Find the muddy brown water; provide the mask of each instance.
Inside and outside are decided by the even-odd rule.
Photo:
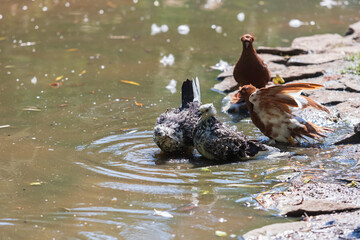
[[[349,24],[359,20],[359,1],[339,1],[340,5],[329,7],[321,6],[319,1],[298,1],[294,3],[285,0],[269,1],[185,1],[181,0],[143,1],[118,0],[100,1],[91,0],[9,1],[3,0],[0,9],[0,126],[0,161],[0,239],[197,239],[214,238],[217,230],[238,236],[251,229],[275,222],[292,221],[259,209],[252,196],[269,189],[291,173],[275,169],[297,163],[315,167],[325,165],[329,168],[344,169],[354,164],[353,160],[331,144],[339,134],[350,130],[346,127],[329,137],[322,145],[282,149],[291,153],[291,157],[283,155],[270,157],[263,155],[249,161],[222,165],[210,165],[197,155],[193,157],[179,156],[171,158],[162,154],[152,140],[152,128],[158,115],[167,108],[179,106],[181,81],[196,76],[200,78],[203,103],[213,102],[219,110],[223,96],[210,90],[216,82],[215,77],[220,72],[207,70],[221,59],[234,63],[241,51],[240,36],[247,31],[257,36],[256,45],[277,46],[288,46],[294,37],[328,32],[343,34]],[[249,121],[234,123],[229,116],[220,113],[219,118],[255,138],[262,136]],[[151,35],[151,24],[168,25],[168,31]],[[170,67],[161,64],[159,59],[172,53],[176,60]],[[173,94],[165,88],[172,78],[177,81],[177,92]],[[299,19],[307,24],[297,28],[289,27],[290,19]],[[187,25],[191,31],[184,36],[178,33],[178,25]],[[173,219],[154,215],[154,209],[169,212]],[[140,86],[124,83],[119,80],[136,81]],[[238,13],[245,13],[244,22],[237,19]],[[62,84],[59,88],[50,87],[56,81]]]

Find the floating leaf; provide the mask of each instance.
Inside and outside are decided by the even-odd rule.
[[[11,126],[9,125],[2,125],[1,124],[0,129],[3,128],[7,128]]]
[[[15,68],[15,65],[7,65],[3,67],[7,69],[11,68]]]
[[[229,184],[225,186],[234,187],[239,187],[250,188],[265,187],[267,186],[263,185],[259,185],[243,184]]]
[[[0,41],[2,41],[6,39],[6,37],[0,37]]]
[[[58,105],[58,107],[65,107],[69,105],[67,104],[62,104]]]
[[[200,193],[201,195],[205,195],[210,194],[210,191],[206,190],[201,190]]]
[[[140,107],[143,107],[143,104],[136,101],[134,102],[135,104],[136,105]]]
[[[59,88],[62,84],[62,82],[54,82],[49,85],[54,88]]]
[[[24,108],[21,110],[28,111],[39,111],[37,112],[41,111],[41,109],[37,107],[31,106],[29,106]]]
[[[58,76],[55,80],[55,81],[59,81],[65,77],[62,75],[60,76]]]
[[[202,167],[200,170],[203,172],[211,172],[211,170],[207,167]]]
[[[86,72],[86,70],[84,70],[79,74],[84,75]]]
[[[159,211],[155,209],[154,210],[154,215],[159,216],[161,216],[167,218],[173,218],[173,215],[165,211]]]
[[[218,231],[218,229],[215,233],[216,236],[221,237],[226,237],[227,235],[227,233],[223,231]]]
[[[117,6],[117,5],[110,1],[107,1],[107,6],[108,6],[112,8],[116,8]]]
[[[110,35],[109,38],[115,40],[116,40],[130,39],[130,36],[124,35],[120,35],[114,36],[116,35]]]
[[[68,52],[75,52],[79,50],[80,49],[75,48],[71,48],[66,50]]]
[[[32,182],[28,184],[31,186],[38,186],[42,185],[43,182]]]
[[[66,207],[63,207],[60,209],[66,212],[71,212],[71,209]]]
[[[121,82],[134,85],[139,86],[140,86],[140,84],[136,82],[132,81],[124,80],[120,80]]]

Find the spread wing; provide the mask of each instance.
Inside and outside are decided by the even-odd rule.
[[[266,109],[270,107],[274,107],[283,112],[291,113],[290,107],[305,108],[310,106],[323,111],[329,113],[328,109],[309,97],[303,96],[301,94],[302,90],[312,90],[317,89],[323,87],[322,85],[309,83],[288,83],[290,84],[278,85],[266,88],[262,88],[252,94],[249,99],[251,103],[263,109]]]

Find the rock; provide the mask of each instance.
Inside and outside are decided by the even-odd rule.
[[[216,83],[212,89],[212,90],[217,91],[223,93],[225,93],[233,91],[237,89],[239,85],[238,84],[235,80],[233,76],[232,75],[227,77],[223,79],[223,81],[217,84]]]
[[[338,60],[340,60],[344,58],[344,54],[334,53],[328,53],[326,54],[312,54],[302,55],[294,57],[291,57],[286,63],[287,66],[302,66],[320,64],[331,62]]]
[[[247,240],[254,239],[269,239],[273,236],[275,236],[281,233],[284,233],[288,231],[292,233],[292,232],[296,232],[304,229],[308,229],[310,224],[306,222],[290,222],[288,223],[278,223],[269,225],[256,229],[252,230],[248,232],[243,235],[243,238]]]
[[[356,134],[360,134],[360,123],[356,124],[354,127],[354,131]]]
[[[260,54],[267,54],[283,56],[292,56],[297,55],[306,54],[309,53],[305,50],[300,48],[282,47],[277,47],[273,48],[271,47],[259,46],[256,50],[257,53]]]
[[[353,45],[352,40],[352,39],[347,38],[343,37],[338,34],[322,34],[320,35],[316,35],[305,37],[299,37],[294,39],[291,46],[293,48],[301,48],[313,53],[319,53],[330,52],[339,47],[349,46]]]
[[[354,131],[355,133],[353,135],[349,136],[342,140],[335,143],[335,145],[352,144],[360,144],[360,123],[359,123],[354,126]]]
[[[325,68],[324,68],[320,66],[309,66],[303,67],[305,66],[299,67],[291,66],[281,71],[275,71],[271,72],[271,77],[274,78],[277,74],[281,76],[285,81],[286,82],[290,82],[296,80],[309,78],[313,78],[324,75]]]
[[[234,66],[231,67],[231,68],[226,71],[225,71],[221,73],[217,76],[217,80],[223,80],[228,77],[232,77],[233,75]]]
[[[341,213],[326,215],[322,215],[311,218],[306,221],[301,221],[286,223],[273,224],[257,229],[252,230],[243,235],[243,238],[247,240],[254,239],[297,239],[301,240],[316,239],[355,239],[360,238],[360,211],[349,213]]]
[[[347,36],[353,39],[354,40],[359,42],[360,40],[360,21],[356,23],[355,23],[351,25],[350,25],[345,34],[345,36]]]
[[[306,212],[308,216],[337,212],[349,211],[360,209],[360,188],[356,187],[350,187],[336,183],[311,182],[305,183],[301,180],[280,195],[276,194],[261,195],[257,198],[263,207],[279,210],[282,215],[293,216],[301,216]]]
[[[300,203],[301,204],[293,205],[288,205],[282,208],[280,214],[285,216],[292,217],[300,217],[306,214],[309,216],[313,216],[323,214],[328,214],[338,212],[351,211],[358,210],[360,209],[360,205],[355,205],[347,203],[341,203],[321,200],[305,200]]]

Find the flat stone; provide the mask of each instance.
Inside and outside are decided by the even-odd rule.
[[[305,200],[300,203],[301,204],[292,205],[288,205],[281,208],[281,212],[280,213],[281,215],[285,215],[289,217],[300,217],[304,215],[305,213],[309,216],[311,216],[323,214],[328,214],[336,212],[352,211],[360,209],[360,205],[356,205],[348,203],[341,203],[321,200]]]
[[[242,237],[247,240],[256,239],[269,239],[273,236],[275,236],[280,233],[282,233],[288,231],[295,231],[295,232],[310,228],[310,223],[304,222],[290,222],[288,223],[278,223],[269,225],[256,229],[250,231],[244,234]]]
[[[228,69],[228,70],[221,73],[217,76],[217,80],[221,80],[219,81],[223,80],[228,77],[232,77],[233,75],[234,66],[232,66],[232,67]]]
[[[340,213],[325,215],[321,215],[307,219],[309,221],[302,221],[283,223],[272,224],[264,227],[252,230],[243,235],[243,238],[247,240],[260,239],[275,239],[280,240],[295,239],[299,240],[318,239],[356,239],[360,238],[360,210],[355,212],[347,213]]]
[[[350,55],[355,53],[359,53],[360,51],[360,44],[355,44],[357,45],[345,46],[339,46],[331,50],[331,52],[337,53],[341,53],[346,55]]]
[[[350,25],[345,34],[345,36],[347,36],[351,38],[356,41],[360,42],[360,21]]]
[[[259,46],[256,50],[258,54],[267,54],[283,56],[291,56],[305,54],[308,52],[305,50],[300,48],[282,47],[274,47],[276,48],[271,47]]]
[[[337,34],[322,34],[320,35],[316,35],[304,37],[299,37],[294,39],[291,46],[293,48],[299,48],[304,49],[313,53],[319,53],[330,52],[339,47],[352,46],[353,44],[353,40],[349,38],[342,37],[341,35]]]
[[[282,215],[293,216],[300,216],[305,212],[309,215],[316,215],[333,212],[343,212],[343,211],[360,209],[360,188],[349,187],[343,184],[316,182],[302,183],[304,182],[298,182],[281,194],[274,194],[260,195],[259,201],[264,207],[272,209],[278,209]]]
[[[344,59],[344,55],[339,53],[326,53],[324,54],[311,54],[303,55],[292,57],[286,62],[286,65],[291,66],[302,66],[320,64],[331,62],[338,60]]]
[[[286,82],[288,82],[301,79],[312,78],[316,77],[321,76],[324,74],[325,68],[315,65],[312,65],[308,66],[298,66],[300,67],[292,66],[288,67],[279,71],[272,71],[271,73],[271,77],[274,78],[277,74],[282,77],[285,81]]]
[[[225,78],[219,83],[215,84],[212,90],[217,91],[223,93],[225,93],[233,91],[237,89],[239,85],[238,84],[235,80],[233,76],[232,75]]]

